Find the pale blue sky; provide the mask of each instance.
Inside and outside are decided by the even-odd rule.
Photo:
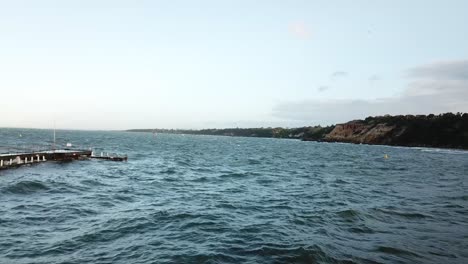
[[[133,1],[0,1],[0,127],[51,127],[55,121],[58,128],[98,129],[238,127],[272,126],[297,126],[334,123],[378,114],[423,113],[468,110],[468,45],[468,1],[377,1]]]

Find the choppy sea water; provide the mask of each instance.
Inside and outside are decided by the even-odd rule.
[[[49,162],[0,172],[0,263],[468,263],[468,152],[448,150],[308,142],[294,140],[158,134],[155,138],[149,133],[58,131],[58,141],[104,148],[106,151],[128,153],[129,162],[88,160],[63,163]],[[52,132],[44,130],[0,129],[0,146],[25,145],[50,140]]]

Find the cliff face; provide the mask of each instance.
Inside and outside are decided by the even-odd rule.
[[[352,121],[347,123],[343,124],[336,125],[334,129],[324,137],[324,141],[333,141],[354,143],[377,144],[389,144],[391,141],[391,136],[396,133],[399,129],[394,125],[381,124],[373,125],[366,124],[360,121]]]
[[[358,120],[336,125],[334,129],[323,137],[322,141],[333,142],[341,142],[371,144],[377,144],[407,146],[437,147],[448,148],[457,148],[468,149],[468,114],[455,114],[447,113],[447,114],[423,116],[425,115],[413,116],[414,115],[401,116],[391,116],[369,117],[364,120]]]

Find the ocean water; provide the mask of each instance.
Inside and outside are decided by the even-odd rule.
[[[67,142],[129,155],[128,162],[89,160],[62,163],[50,162],[0,172],[0,263],[272,263],[468,263],[468,152],[464,151],[309,142],[295,140],[159,134],[155,138],[149,133],[58,131],[57,138],[61,145]],[[0,149],[19,148],[51,140],[52,133],[46,130],[0,129]]]

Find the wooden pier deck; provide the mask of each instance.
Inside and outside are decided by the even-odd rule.
[[[93,155],[91,150],[50,150],[48,151],[43,151],[24,153],[12,153],[0,154],[0,170],[38,163],[50,161],[69,161],[89,158]]]
[[[127,156],[91,156],[91,158],[97,159],[101,159],[115,161],[127,161]]]

